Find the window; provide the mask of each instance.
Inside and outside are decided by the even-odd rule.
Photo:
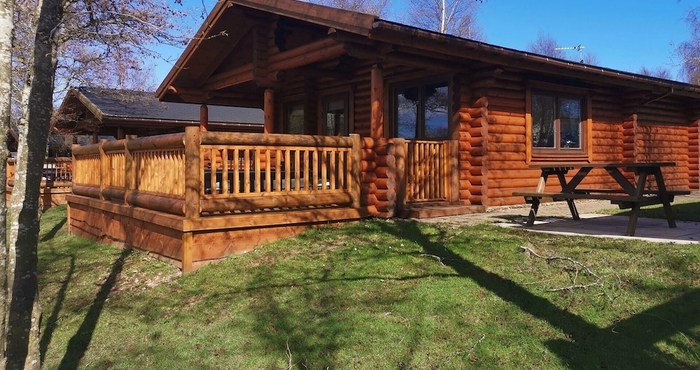
[[[447,81],[433,83],[417,83],[404,85],[394,88],[393,98],[394,106],[394,118],[395,136],[410,139],[423,139],[428,140],[445,139],[449,137],[449,90]]]
[[[533,155],[539,153],[553,155],[585,154],[585,124],[586,100],[582,97],[552,93],[534,92],[531,95],[531,130]]]
[[[284,132],[288,134],[304,134],[304,108],[303,104],[299,103],[285,105],[284,112],[285,110],[284,125],[285,123]]]
[[[348,103],[348,94],[340,94],[323,98],[322,103],[322,113],[323,135],[332,136],[340,135],[341,136],[345,136],[349,134]]]

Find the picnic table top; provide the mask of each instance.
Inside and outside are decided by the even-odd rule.
[[[532,163],[528,166],[531,168],[585,168],[583,167],[592,168],[604,168],[608,167],[623,168],[637,168],[660,167],[675,166],[675,162],[553,162],[549,163]]]

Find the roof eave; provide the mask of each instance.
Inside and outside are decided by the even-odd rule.
[[[585,75],[595,75],[613,78],[633,83],[652,85],[677,92],[686,92],[700,97],[700,86],[696,85],[626,72],[603,67],[588,65],[571,61],[535,54],[458,37],[415,28],[388,21],[378,20],[373,25],[373,30],[380,31],[384,30],[403,33],[413,38],[426,38],[438,41],[463,43],[469,49],[515,60],[523,60],[579,72]]]
[[[162,82],[156,90],[156,96],[160,101],[167,93],[169,88],[173,83],[181,68],[187,64],[198,47],[206,38],[206,34],[221,16],[227,8],[231,5],[229,0],[219,0],[207,18],[202,25],[173,66]]]

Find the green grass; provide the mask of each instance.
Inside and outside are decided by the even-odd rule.
[[[686,201],[684,202],[676,202],[672,203],[673,214],[675,219],[678,221],[691,221],[700,222],[700,201]],[[666,218],[662,205],[654,205],[652,206],[645,207],[640,210],[639,217],[658,218]],[[630,210],[621,210],[612,208],[601,211],[601,213],[615,215],[628,215]]]
[[[476,368],[493,369],[697,369],[700,365],[700,251],[697,245],[654,244],[638,241],[544,235],[486,225],[457,229],[413,222],[367,221],[345,226],[321,228],[203,268],[185,277],[178,276],[178,271],[139,252],[124,251],[65,235],[65,208],[58,207],[43,214],[40,253],[40,288],[44,313],[42,345],[45,369],[450,369]],[[521,246],[528,246],[542,255],[566,256],[587,265],[600,279],[579,272],[575,283],[603,285],[569,291],[549,291],[574,284],[572,265],[561,261],[547,262],[522,251]]]

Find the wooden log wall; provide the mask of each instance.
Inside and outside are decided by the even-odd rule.
[[[360,177],[361,181],[361,206],[366,207],[371,215],[375,216],[378,214],[377,205],[377,193],[378,189],[377,178],[375,171],[377,167],[377,162],[374,150],[374,140],[368,137],[364,137],[361,142],[362,147],[361,154],[361,173]]]
[[[690,184],[688,138],[688,129],[684,126],[646,126],[638,125],[636,131],[636,161],[640,162],[651,161],[671,161],[676,163],[676,167],[668,167],[662,169],[665,182],[667,188],[684,190],[689,188]]]
[[[699,141],[700,125],[700,120],[696,120],[692,125],[688,127],[688,139],[689,161],[688,170],[689,168],[689,185],[691,190],[700,190],[700,145]]]
[[[460,166],[462,170],[461,185],[462,199],[467,195],[471,204],[494,206],[523,203],[522,199],[511,196],[511,192],[524,187],[536,186],[536,182],[532,183],[532,174],[526,163],[525,106],[525,94],[524,83],[518,76],[498,74],[498,79],[492,70],[472,73],[470,84],[479,88],[473,90],[473,99],[477,101],[461,111],[460,140]],[[468,185],[466,195],[464,189],[465,181],[464,176],[465,167],[469,167]],[[464,163],[464,159],[469,159],[468,163]]]
[[[374,141],[373,149],[376,165],[374,172],[375,182],[375,205],[377,212],[376,216],[386,218],[393,217],[397,211],[396,174],[395,170],[396,166],[396,149],[393,140],[389,139],[380,139]]]

